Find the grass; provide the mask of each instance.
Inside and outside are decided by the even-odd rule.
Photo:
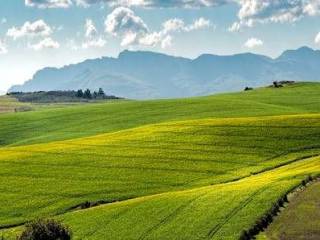
[[[22,103],[20,102],[16,99],[12,97],[4,95],[5,96],[0,96],[0,114],[13,112],[18,111],[22,111],[31,110],[31,104],[26,103]]]
[[[205,118],[223,118],[280,115],[308,113],[316,113],[320,112],[320,97],[319,93],[320,89],[320,84],[316,83],[299,83],[279,89],[269,88],[263,88],[252,91],[229,94],[224,94],[197,98],[166,100],[142,101],[125,101],[74,106],[66,108],[43,110],[24,113],[14,114],[9,114],[0,116],[0,136],[5,136],[0,138],[0,146],[9,145],[22,145],[70,139],[117,131],[136,127],[147,124],[152,124],[169,121],[185,120]]]
[[[278,198],[289,189],[300,183],[304,176],[320,171],[319,157],[307,159],[263,173],[259,174],[237,181],[226,184],[220,184],[183,191],[177,191],[133,199],[97,207],[86,210],[74,211],[57,217],[73,229],[75,239],[237,239],[242,229],[247,228],[254,223],[256,219],[269,209]],[[21,228],[4,231],[4,235],[9,237],[19,232]]]
[[[228,94],[199,98],[172,100],[117,102],[36,111],[28,113],[6,114],[0,117],[0,130],[1,136],[0,161],[0,228],[22,223],[38,217],[56,216],[72,227],[76,239],[237,239],[243,229],[249,228],[282,194],[301,182],[308,174],[320,174],[320,103],[320,84],[307,83],[288,86],[281,89],[265,88],[249,92]],[[109,203],[91,209],[74,211],[73,207],[87,201]],[[22,228],[3,229],[5,236],[11,237]]]
[[[74,229],[76,240],[88,235],[89,239],[237,239],[242,229],[248,228],[261,215],[270,208],[272,203],[289,188],[300,182],[303,175],[320,171],[319,158],[313,158],[251,177],[233,183],[217,185],[180,192],[175,192],[113,204],[87,210],[65,214],[62,219]]]
[[[0,200],[0,224],[4,225],[22,222],[44,214],[58,214],[64,212],[69,208],[86,201],[94,201],[101,200],[109,202],[174,190],[220,183],[247,176],[251,173],[273,168],[278,165],[297,159],[302,156],[320,154],[320,146],[314,144],[320,141],[320,114],[308,115],[230,119],[214,119],[187,121],[147,126],[115,133],[100,135],[87,138],[50,143],[16,147],[5,147],[0,150],[0,180],[7,183],[0,187],[3,194]],[[16,203],[8,206],[11,201]]]
[[[320,238],[320,207],[319,203],[320,189],[320,181],[312,184],[302,191],[293,196],[292,197],[288,205],[275,220],[270,226],[267,231],[261,234],[261,239],[273,240],[282,239],[284,240],[289,239],[304,240],[302,239],[315,240]]]

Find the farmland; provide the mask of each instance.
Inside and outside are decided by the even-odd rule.
[[[314,176],[320,174],[320,83],[297,83],[280,89],[262,88],[247,92],[224,94],[187,99],[109,102],[38,110],[12,114],[8,113],[0,116],[0,227],[4,236],[12,239],[24,226],[13,227],[39,217],[56,217],[71,227],[75,239],[238,239],[242,230],[247,229],[261,216],[286,192],[299,184],[309,175]],[[86,209],[81,209],[86,202],[97,206]]]
[[[30,104],[26,103],[22,103],[20,102],[15,98],[7,96],[0,96],[0,114],[13,112],[18,111],[28,111],[32,109]]]
[[[298,192],[292,196],[292,199],[287,207],[283,211],[280,215],[261,236],[261,239],[270,239],[270,240],[283,238],[290,239],[294,239],[301,240],[305,239],[314,240],[319,239],[320,235],[320,215],[319,217],[320,211],[319,199],[320,191],[320,183],[319,181],[309,186],[304,190]]]

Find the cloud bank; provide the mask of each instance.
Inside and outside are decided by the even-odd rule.
[[[287,22],[291,23],[296,21],[304,17],[309,16],[314,16],[320,14],[320,0],[238,0],[240,7],[238,14],[239,21],[235,22],[229,29],[229,31],[239,31],[243,27],[251,27],[258,23],[270,23],[268,22],[283,23]]]
[[[25,0],[25,4],[26,6],[42,8],[67,8],[71,6],[72,5],[72,1],[70,0]]]
[[[7,36],[11,37],[16,40],[17,39],[22,37],[31,36],[47,36],[51,34],[52,32],[52,30],[50,26],[42,20],[38,20],[34,22],[28,22],[30,21],[25,22],[21,27],[13,27],[7,30]]]
[[[158,44],[163,48],[169,47],[172,43],[172,37],[170,34],[178,32],[188,32],[201,29],[210,27],[211,25],[210,21],[206,19],[202,18],[195,20],[192,24],[188,25],[181,19],[176,18],[168,20],[162,24],[162,28],[159,32],[154,32],[150,31],[146,23],[129,8],[122,7],[118,7],[111,13],[107,17],[105,23],[105,31],[110,34],[117,37],[121,38],[121,45],[124,46],[133,45],[137,45],[154,46]]]
[[[113,7],[117,7],[122,6],[127,7],[138,6],[136,7],[157,8],[192,8],[209,7],[213,7],[223,5],[229,2],[232,2],[232,0],[25,0],[25,4],[28,6],[43,8],[65,8],[69,7],[74,4],[75,5],[87,7],[91,5],[101,3],[106,4]]]
[[[30,45],[30,48],[35,49],[33,50],[39,51],[45,49],[56,49],[60,47],[60,45],[56,40],[55,42],[52,38],[48,37],[49,38],[46,38],[42,40],[36,44]]]

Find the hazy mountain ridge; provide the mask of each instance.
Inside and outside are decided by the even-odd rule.
[[[105,57],[97,59],[87,60],[81,63],[66,66],[62,68],[45,68],[37,72],[32,79],[20,86],[13,86],[9,91],[70,90],[75,90],[83,88],[97,89],[102,86],[108,94],[130,98],[160,98],[193,96],[228,91],[236,91],[248,86],[254,87],[269,84],[273,81],[286,79],[304,81],[313,81],[320,80],[320,51],[305,47],[294,50],[287,50],[277,58],[273,59],[266,56],[249,53],[239,54],[228,56],[223,56],[204,54],[195,59],[191,59],[144,51],[133,52],[125,51],[119,54],[118,58]]]

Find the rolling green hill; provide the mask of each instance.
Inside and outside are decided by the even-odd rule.
[[[273,88],[263,88],[252,91],[229,94],[214,95],[207,97],[167,100],[141,101],[125,101],[87,105],[83,105],[66,108],[52,109],[0,116],[0,136],[5,136],[0,138],[0,145],[20,145],[36,143],[43,143],[51,141],[70,139],[80,137],[90,136],[103,133],[112,132],[148,124],[170,121],[196,119],[204,118],[239,117],[262,116],[310,113],[316,113],[320,112],[320,94],[320,83],[298,83],[277,89]]]
[[[308,176],[320,174],[320,84],[306,83],[287,86],[281,89],[263,88],[253,91],[187,99],[148,101],[128,101],[69,107],[58,109],[40,110],[26,113],[8,114],[0,116],[1,145],[0,150],[0,226],[5,237],[13,237],[21,228],[9,228],[39,217],[57,217],[72,227],[75,239],[237,239],[243,229],[247,229],[272,206],[277,199]],[[82,206],[98,204],[102,205],[88,209],[81,209]]]

